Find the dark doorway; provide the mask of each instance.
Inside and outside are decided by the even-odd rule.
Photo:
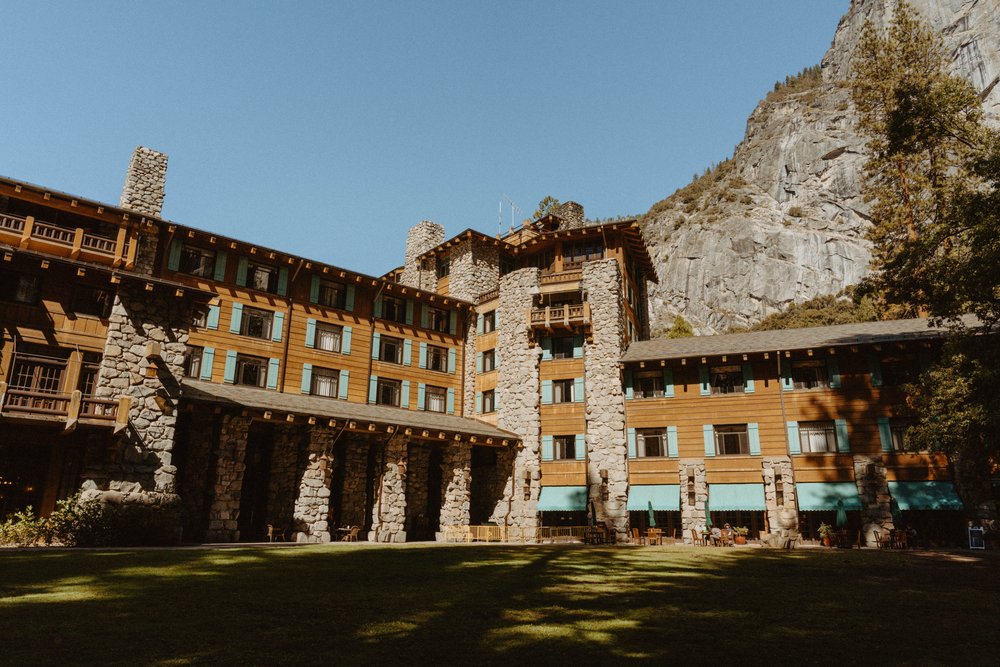
[[[428,461],[427,490],[427,503],[424,513],[426,517],[426,533],[420,536],[420,539],[433,540],[436,532],[440,529],[440,520],[443,490],[442,486],[443,480],[443,453],[441,449],[435,448],[430,452]]]
[[[268,487],[274,436],[274,430],[271,424],[254,422],[248,434],[245,456],[245,469],[242,487],[238,523],[240,541],[262,541],[266,535]]]

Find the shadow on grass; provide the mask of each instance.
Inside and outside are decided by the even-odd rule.
[[[661,663],[725,661],[823,663],[891,656],[890,663],[994,663],[1000,647],[995,627],[1000,611],[1000,561],[993,557],[964,562],[885,552],[822,551],[770,552],[757,550],[486,546],[393,548],[351,547],[236,550],[0,553],[0,625],[13,640],[0,652],[0,664],[99,662],[103,664],[358,664],[451,662],[616,664],[631,658]]]

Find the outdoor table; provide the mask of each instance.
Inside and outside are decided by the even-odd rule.
[[[647,544],[652,545],[662,545],[662,530],[655,528],[650,528],[647,532]]]

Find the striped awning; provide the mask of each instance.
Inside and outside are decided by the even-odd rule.
[[[889,493],[896,501],[901,510],[962,510],[964,506],[955,489],[953,483],[945,481],[888,481]]]
[[[551,487],[542,487],[539,497],[538,506],[538,511],[583,511],[587,509],[588,494],[586,486],[553,486]]]
[[[632,511],[641,511],[648,510],[651,502],[653,510],[668,511],[680,511],[680,485],[634,485],[629,488],[627,510]]]
[[[710,484],[709,489],[709,511],[762,511],[766,509],[764,488],[763,484],[747,483],[745,484]]]
[[[824,511],[837,510],[837,501],[841,499],[845,510],[860,510],[862,506],[856,483],[852,482],[820,482],[818,483],[798,483],[795,487],[800,511]]]

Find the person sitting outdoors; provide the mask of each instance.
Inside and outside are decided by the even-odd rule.
[[[722,533],[721,529],[717,526],[713,526],[711,530],[711,539],[714,545],[718,546],[720,544],[722,537]]]
[[[729,523],[725,523],[722,531],[723,541],[723,546],[728,546],[733,544],[733,538],[734,534],[731,526]]]

